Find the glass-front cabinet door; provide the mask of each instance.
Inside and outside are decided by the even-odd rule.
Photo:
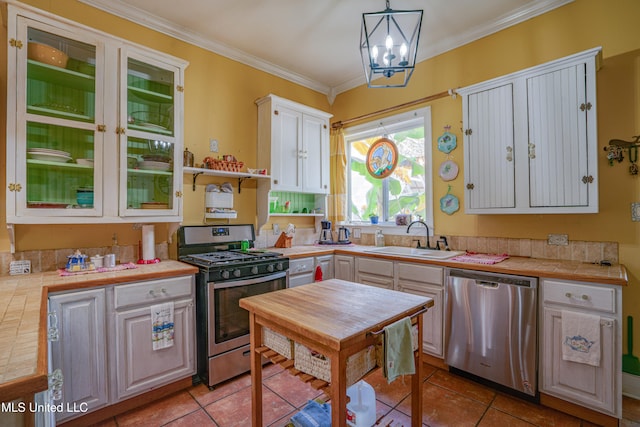
[[[9,41],[7,67],[7,178],[6,201],[7,224],[36,223],[181,222],[183,122],[183,78],[188,62],[73,23],[9,4],[7,8],[7,37]]]
[[[121,168],[120,179],[120,216],[141,216],[176,215],[180,209],[182,174],[175,171],[174,165],[180,165],[182,149],[181,141],[175,136],[181,134],[181,120],[176,120],[176,111],[182,111],[181,82],[181,69],[156,60],[134,49],[129,48],[122,51],[121,63],[123,67],[120,80],[127,83],[121,87],[120,122],[127,127],[121,130],[120,151],[120,163],[127,166]]]
[[[103,135],[98,129],[102,115],[102,73],[103,45],[89,35],[51,27],[42,23],[20,18],[17,27],[18,40],[22,41],[22,47],[16,50],[16,120],[7,126],[15,126],[15,182],[7,182],[10,188],[7,203],[14,203],[16,216],[102,216],[102,177]]]

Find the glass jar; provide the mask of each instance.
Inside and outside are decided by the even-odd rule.
[[[379,229],[376,231],[375,238],[375,246],[380,247],[386,246],[385,245],[385,241],[384,236],[382,232],[383,231]]]

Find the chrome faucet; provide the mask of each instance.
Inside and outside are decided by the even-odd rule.
[[[421,220],[416,220],[418,221],[413,221],[408,225],[406,233],[408,234],[411,228],[414,224],[423,224],[426,229],[426,245],[424,248],[428,249],[432,249],[430,245],[429,238],[430,240],[430,233],[428,225],[423,221]],[[422,248],[422,247],[419,240],[417,240],[417,248]]]

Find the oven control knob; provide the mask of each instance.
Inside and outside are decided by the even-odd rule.
[[[281,263],[277,263],[276,266],[277,270],[278,270],[282,271],[284,267],[283,268],[283,263],[279,262]]]
[[[230,275],[229,272],[230,271],[225,270],[224,269],[221,273],[222,278],[224,279],[228,279]]]
[[[273,264],[269,264],[267,267],[267,271],[269,272],[273,272],[274,270],[274,266]]]
[[[251,269],[251,273],[255,275],[256,274],[258,274],[258,268],[257,266],[253,266]]]
[[[240,277],[241,275],[241,271],[238,269],[237,269],[233,271],[233,275],[236,277]]]

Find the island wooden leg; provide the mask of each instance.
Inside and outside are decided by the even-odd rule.
[[[250,352],[251,373],[252,395],[252,427],[262,427],[262,356],[256,352],[256,348],[260,347],[262,342],[262,326],[256,322],[255,315],[253,312],[249,312],[250,332]]]
[[[331,364],[331,382],[330,386],[331,394],[331,408],[332,426],[341,427],[346,427],[346,406],[347,402],[346,391],[346,357],[341,353],[335,353],[330,356]]]
[[[411,422],[412,427],[422,427],[422,359],[421,361],[422,347],[421,342],[423,323],[423,315],[417,316],[418,336],[418,350],[414,352],[415,368],[415,373],[412,377],[412,381],[411,400],[412,404],[411,411],[412,411]]]

